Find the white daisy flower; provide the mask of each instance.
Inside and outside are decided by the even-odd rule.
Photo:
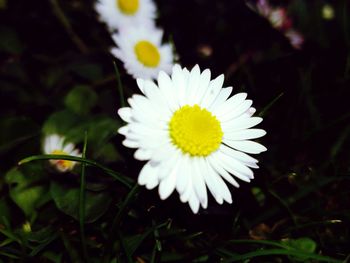
[[[121,30],[118,34],[114,34],[112,37],[117,45],[118,47],[111,50],[112,54],[123,62],[127,72],[135,78],[152,79],[156,79],[160,70],[170,73],[173,65],[173,58],[172,49],[170,44],[161,44],[162,42],[163,31],[155,28],[137,27],[133,27],[126,30]]]
[[[239,93],[231,97],[232,87],[223,88],[224,75],[211,80],[211,73],[208,68],[201,73],[198,64],[189,72],[186,68],[182,69],[179,65],[174,65],[171,77],[161,71],[158,77],[158,85],[149,80],[137,79],[137,84],[144,95],[134,95],[127,100],[130,106],[119,109],[118,114],[128,124],[117,131],[127,138],[122,142],[124,146],[137,149],[134,155],[135,159],[147,161],[139,174],[138,183],[152,189],[159,185],[159,195],[163,200],[169,197],[176,188],[182,202],[187,202],[194,213],[198,212],[200,205],[205,209],[208,204],[207,188],[219,204],[225,202],[232,203],[231,193],[224,180],[238,188],[237,178],[248,183],[254,177],[251,168],[258,168],[258,160],[248,155],[260,153],[267,150],[264,146],[250,140],[266,135],[264,130],[251,128],[261,122],[262,118],[252,116],[256,110],[251,107],[252,101],[246,99],[247,93]]]
[[[138,25],[150,26],[154,26],[154,20],[156,16],[156,8],[155,3],[151,0],[98,0],[95,6],[96,10],[99,14],[102,21],[106,23],[111,31],[122,29],[126,27]]]
[[[53,134],[46,137],[45,137],[43,145],[43,150],[45,154],[68,155],[72,156],[81,157],[81,152],[80,154],[79,150],[75,149],[75,145],[72,143],[65,143],[65,138],[60,136],[56,134]],[[65,172],[73,169],[76,163],[77,162],[65,160],[50,160],[50,162],[57,170],[61,172]]]

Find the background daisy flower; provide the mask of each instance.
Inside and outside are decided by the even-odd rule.
[[[173,59],[172,48],[170,44],[162,44],[163,31],[155,28],[137,27],[133,27],[126,30],[122,30],[118,33],[113,35],[112,37],[118,47],[111,49],[111,53],[116,57],[122,61],[127,72],[135,78],[152,79],[156,79],[160,70],[170,73],[173,65]]]
[[[137,149],[134,155],[135,159],[148,161],[142,169],[138,178],[138,183],[152,189],[159,185],[159,195],[163,200],[169,197],[176,188],[180,196],[180,201],[188,203],[194,213],[198,212],[200,205],[207,209],[208,201],[207,188],[219,204],[232,202],[231,194],[225,181],[239,188],[238,179],[248,182],[255,177],[251,168],[258,168],[257,160],[247,154],[257,154],[267,150],[264,146],[250,140],[264,136],[266,132],[261,129],[251,128],[260,123],[263,118],[251,116],[256,111],[252,107],[252,101],[246,99],[247,93],[240,93],[231,97],[232,87],[223,88],[223,74],[211,81],[211,73],[208,68],[201,73],[198,64],[190,71],[175,64],[171,77],[163,72],[159,73],[157,85],[153,81],[138,79],[137,84],[144,95],[134,95],[128,99],[129,107],[119,109],[118,114],[128,124],[119,129],[119,133],[127,137],[122,143],[127,147]]]
[[[43,145],[43,150],[45,154],[68,155],[72,156],[81,157],[81,154],[78,149],[75,149],[75,145],[72,143],[65,143],[65,138],[61,136],[56,134],[53,134],[46,137],[45,137]],[[57,170],[61,172],[65,172],[73,169],[76,163],[76,162],[65,160],[50,160],[50,162]]]
[[[130,26],[140,25],[147,26],[153,26],[156,13],[156,6],[152,0],[98,0],[95,6],[95,8],[99,15],[101,20],[106,23],[111,31],[121,29]]]

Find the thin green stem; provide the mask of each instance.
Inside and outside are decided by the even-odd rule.
[[[62,25],[65,29],[72,41],[83,54],[87,54],[88,52],[88,48],[80,38],[74,31],[68,19],[59,5],[58,1],[56,0],[50,0],[53,11],[56,16]]]
[[[117,81],[117,85],[120,101],[120,103],[121,107],[125,107],[126,103],[125,104],[124,93],[123,88],[120,76],[120,73],[116,64],[116,62],[113,62],[116,76]]]
[[[123,175],[119,173],[92,160],[79,157],[64,155],[54,155],[51,154],[47,155],[36,155],[25,158],[18,162],[18,165],[22,165],[29,162],[41,160],[68,160],[86,164],[87,165],[93,166],[102,170],[107,174],[109,175],[124,185],[129,188],[131,188],[134,181],[134,180]]]
[[[81,167],[80,187],[79,198],[79,215],[80,233],[83,252],[84,257],[87,262],[89,262],[89,260],[85,236],[85,227],[84,229],[85,221],[85,197],[86,179],[85,174],[86,168],[86,164],[82,162]],[[87,132],[85,132],[84,143],[82,154],[82,158],[86,158],[87,138]]]
[[[270,108],[285,94],[282,91],[278,96],[271,101],[268,105],[263,108],[263,109],[259,114],[260,117],[263,117]]]

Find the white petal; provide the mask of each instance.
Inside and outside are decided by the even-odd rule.
[[[176,171],[173,171],[172,173],[163,180],[160,182],[158,191],[159,191],[160,198],[163,200],[167,199],[172,193],[174,191],[176,183]],[[173,168],[176,169],[176,168],[177,167]]]
[[[230,140],[246,140],[259,138],[265,135],[266,135],[266,131],[261,129],[244,129],[246,130],[241,130],[230,132],[228,132],[224,134],[224,138]]]
[[[261,123],[263,119],[259,117],[247,117],[243,116],[233,120],[231,120],[227,122],[223,122],[221,123],[224,133],[229,131],[234,130],[247,129],[257,125],[257,124]]]
[[[131,115],[132,117],[131,108],[129,107],[123,107],[125,108],[120,108],[118,111],[118,115],[120,116],[122,120],[129,123],[130,121],[131,123]]]
[[[231,112],[227,112],[227,113],[219,117],[220,121],[223,122],[229,121],[229,120],[237,118],[242,115],[245,116],[246,116],[245,113],[250,107],[252,105],[252,101],[250,100],[246,100],[238,106],[233,110]]]
[[[209,83],[209,87],[203,97],[201,104],[202,107],[207,108],[212,104],[218,95],[220,91],[221,89],[222,91],[222,87],[224,80],[224,75],[222,74],[220,75]]]
[[[205,172],[203,173],[203,177],[205,181],[206,185],[213,196],[217,202],[217,203],[222,204],[223,204],[223,199],[221,195],[221,191],[216,179],[217,178],[217,174],[216,173],[210,165],[208,161],[208,160],[203,158],[204,165],[206,166]]]
[[[193,163],[195,170],[194,168],[194,172],[192,175],[192,180],[195,192],[203,208],[206,208],[208,203],[206,187],[203,176],[203,173],[207,171],[205,171],[206,167],[202,165],[201,164],[201,160],[200,162],[199,158],[194,158]]]
[[[179,173],[178,170],[181,169],[182,162],[181,153],[177,150],[172,150],[167,154],[167,158],[163,160],[161,160],[161,166],[158,175],[159,180],[162,180],[168,176],[173,172]],[[173,169],[176,167],[176,170]]]
[[[223,167],[223,168],[231,174],[240,179],[246,182],[250,182],[250,177],[252,176],[249,176],[246,174],[241,173],[241,171],[237,169],[238,168],[234,166],[238,163],[231,160],[235,160],[233,159],[228,159],[226,155],[223,155],[219,150],[217,153],[212,155],[212,157],[216,163]]]
[[[185,190],[181,195],[180,193],[180,198],[181,202],[188,202],[191,195],[194,191],[193,187],[192,178],[191,174],[193,173],[194,169],[193,165],[189,165],[188,168],[189,168],[189,172],[190,176],[189,175],[187,185],[185,189]]]
[[[139,88],[142,93],[144,94],[144,83],[145,81],[143,79],[139,78],[137,78],[136,81]]]
[[[237,149],[237,150],[252,154],[258,154],[267,150],[268,149],[264,146],[256,142],[250,141],[235,141],[223,140],[223,142],[233,148]]]
[[[225,102],[232,92],[233,87],[225,87],[227,88],[222,88],[219,93],[216,97],[214,101],[209,105],[208,109],[213,112],[218,106],[223,104]]]
[[[120,134],[126,136],[129,130],[128,126],[124,126],[120,128],[119,127],[118,132]]]
[[[169,108],[173,111],[175,111],[178,107],[178,105],[177,100],[178,102],[177,96],[177,92],[175,92],[172,81],[169,76],[165,72],[161,71],[158,76],[158,84],[159,88],[163,94],[166,98],[166,102],[168,103]]]
[[[219,162],[217,162],[213,156],[210,156],[208,159],[208,161],[210,165],[216,172],[219,175],[234,186],[238,188],[239,188],[239,185],[237,181],[225,170]]]
[[[254,158],[243,152],[237,151],[223,144],[221,144],[220,147],[220,151],[229,156],[240,161],[249,166],[248,164],[255,164],[259,161],[258,160]]]
[[[187,155],[183,155],[185,156],[181,156],[181,164],[177,175],[176,184],[176,188],[180,195],[183,194],[186,189],[189,182],[189,179],[191,175],[191,171],[192,159]]]
[[[237,94],[236,94],[220,105],[217,108],[213,110],[213,113],[218,116],[220,116],[230,113],[236,109],[240,104],[244,102],[247,96],[247,94],[245,93],[239,93]]]
[[[70,154],[73,150],[75,147],[75,145],[71,143],[66,144],[63,148],[63,152]]]
[[[197,94],[198,88],[199,90],[200,78],[200,69],[198,65],[197,65],[191,70],[188,82],[188,89],[187,87],[188,93],[187,100],[187,104],[192,105],[194,104],[194,100]]]
[[[209,69],[205,69],[200,76],[198,88],[195,95],[192,99],[193,99],[193,104],[200,104],[201,101],[207,90],[209,86],[210,81],[211,73]]]
[[[182,106],[186,104],[187,88],[187,78],[179,65],[175,65],[173,68],[172,76],[173,88],[178,95],[178,100],[177,102],[179,106]]]
[[[134,156],[135,159],[142,161],[150,160],[153,153],[153,151],[148,149],[140,148],[139,149],[135,151]]]
[[[127,147],[130,148],[138,148],[140,146],[138,141],[135,141],[126,139],[122,141],[122,144]]]
[[[158,185],[158,179],[157,174],[159,166],[159,165],[149,161],[150,162],[147,162],[141,170],[138,179],[138,183],[141,185],[146,185],[147,190],[148,189],[152,189]]]
[[[189,205],[194,214],[197,214],[199,209],[199,205],[200,203],[197,196],[194,192],[192,192],[190,197],[189,200]]]
[[[147,80],[144,85],[144,90],[147,97],[155,108],[165,110],[169,110],[168,107],[167,103],[164,101],[167,99],[163,94],[158,87],[153,81]]]

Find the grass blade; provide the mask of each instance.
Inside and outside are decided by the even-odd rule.
[[[120,73],[116,64],[116,62],[113,62],[116,76],[117,80],[117,86],[120,99],[120,103],[121,107],[125,107],[126,103],[125,102],[123,88],[120,76]]]
[[[81,167],[80,187],[79,198],[79,216],[80,234],[82,245],[83,254],[86,261],[89,262],[89,258],[88,256],[86,242],[85,235],[85,231],[84,227],[85,223],[85,198],[86,178],[85,179],[86,164],[82,162]],[[85,132],[84,143],[82,154],[82,158],[86,158],[87,138],[87,132]]]
[[[131,188],[134,181],[134,180],[119,173],[111,169],[100,164],[93,160],[88,159],[79,157],[64,155],[54,155],[51,154],[47,155],[35,155],[25,158],[18,162],[18,165],[22,165],[29,162],[41,160],[68,160],[86,164],[87,165],[93,166],[102,170],[107,174],[109,175],[124,185],[129,188]]]
[[[329,257],[316,254],[309,253],[297,250],[291,249],[282,249],[278,248],[280,249],[271,249],[259,250],[251,252],[241,255],[235,255],[229,258],[222,261],[224,263],[234,262],[241,261],[254,258],[257,257],[263,256],[282,255],[290,256],[299,257],[310,259],[318,260],[318,262],[338,263],[342,263],[344,261],[335,259]]]
[[[260,117],[263,117],[270,108],[285,94],[282,91],[277,97],[272,100],[269,104],[265,106],[259,114]]]

